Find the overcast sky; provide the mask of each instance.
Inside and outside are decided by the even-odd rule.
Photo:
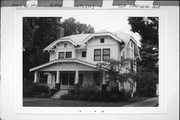
[[[73,17],[78,21],[82,23],[89,24],[90,24],[94,27],[95,31],[96,32],[100,30],[106,30],[112,32],[121,31],[127,33],[131,35],[137,40],[139,40],[139,36],[130,31],[131,27],[128,23],[128,16],[125,14],[118,12],[120,11],[114,10],[63,10],[60,14],[62,17],[62,22],[65,19],[72,17]]]

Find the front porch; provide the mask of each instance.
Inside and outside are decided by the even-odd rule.
[[[99,71],[82,71],[77,70],[73,71],[64,71],[60,70],[62,71],[35,71],[34,76],[34,83],[38,83],[47,85],[50,89],[65,90],[69,90],[74,89],[74,85],[77,84],[81,85],[82,86],[86,86],[95,84],[100,86],[103,82],[103,78],[100,77],[101,72]],[[104,78],[104,82],[105,84],[105,80]]]

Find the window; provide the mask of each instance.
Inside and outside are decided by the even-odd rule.
[[[104,38],[100,38],[100,43],[104,43]]]
[[[83,51],[82,53],[82,57],[86,57],[86,51]]]
[[[134,44],[131,40],[130,44],[131,42],[131,48],[134,48]]]
[[[72,58],[72,52],[59,52],[59,59],[66,58]]]
[[[59,59],[64,58],[64,52],[59,52]]]
[[[75,72],[68,72],[64,73],[64,72],[60,74],[61,78],[61,84],[64,85],[74,85],[75,76]]]
[[[94,61],[101,61],[101,49],[94,49]]]
[[[103,49],[103,61],[106,61],[110,59],[110,49]]]
[[[100,74],[95,72],[93,74],[93,79],[96,85],[100,85],[101,83]]]
[[[79,84],[82,85],[83,83],[83,73],[79,73]]]
[[[71,58],[72,56],[72,52],[66,52],[66,58]]]
[[[125,53],[123,52],[122,52],[121,59],[122,61],[125,57]]]

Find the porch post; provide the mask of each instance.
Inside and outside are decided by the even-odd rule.
[[[75,74],[76,72],[75,77],[75,83],[73,84],[78,84],[79,82],[79,73],[77,69],[76,71]]]
[[[60,74],[59,76],[59,71],[56,71],[56,82],[55,87],[58,91],[60,88],[60,76],[59,78]]]
[[[56,82],[58,85],[60,81],[59,80],[59,71],[56,71],[57,75],[56,73]]]
[[[101,84],[105,85],[106,83],[105,75],[105,71],[103,71],[103,83]]]
[[[37,83],[39,80],[39,75],[38,71],[35,71],[34,74],[34,83]]]

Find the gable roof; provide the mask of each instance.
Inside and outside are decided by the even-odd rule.
[[[30,72],[40,69],[53,64],[58,63],[63,63],[68,62],[66,63],[73,62],[78,63],[94,68],[96,68],[96,65],[85,61],[73,58],[71,59],[57,59],[49,62],[35,67],[30,69]]]
[[[51,50],[58,42],[65,41],[71,42],[73,45],[82,47],[86,46],[85,43],[93,37],[98,36],[106,36],[106,35],[110,36],[116,40],[120,42],[124,42],[125,43],[125,47],[129,42],[131,39],[135,44],[136,57],[137,55],[140,59],[140,57],[137,44],[136,40],[130,35],[121,31],[113,32],[113,33],[106,30],[101,30],[94,33],[84,34],[77,34],[63,37],[58,39],[49,45],[45,48],[44,47],[44,51],[49,50]]]

